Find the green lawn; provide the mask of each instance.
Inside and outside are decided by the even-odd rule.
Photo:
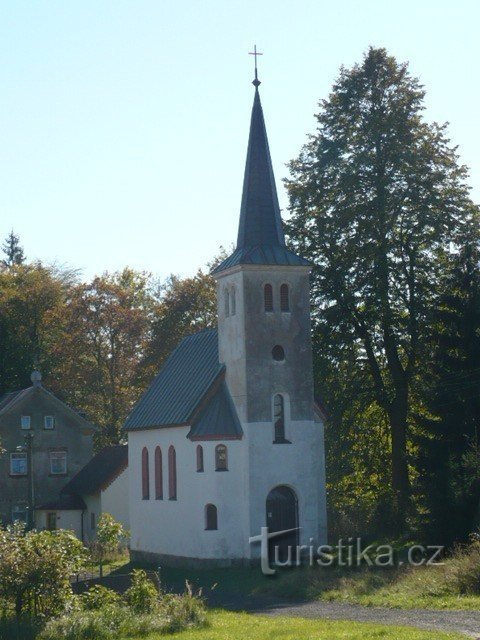
[[[464,640],[464,636],[457,634],[421,631],[412,628],[349,622],[325,621],[316,621],[297,618],[256,616],[243,613],[212,612],[209,617],[210,624],[207,628],[182,632],[171,636],[149,636],[148,640],[163,640],[167,637],[171,637],[177,640],[331,640]]]
[[[275,577],[262,576],[260,568],[232,568],[204,570],[163,567],[161,571],[162,581],[166,588],[181,591],[187,579],[197,588],[201,588],[207,597],[211,589],[227,595],[237,594],[243,596],[256,595],[273,599],[302,600],[338,600],[370,606],[382,606],[396,608],[419,608],[480,610],[480,595],[460,595],[452,588],[449,564],[445,566],[409,569],[365,569],[348,572],[344,569],[324,568],[305,568],[280,571]],[[128,572],[132,566],[120,568],[119,573]]]

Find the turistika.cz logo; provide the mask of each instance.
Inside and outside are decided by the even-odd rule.
[[[299,527],[280,531],[270,532],[268,527],[262,527],[259,535],[249,537],[249,544],[260,543],[260,552],[261,568],[264,575],[275,575],[276,568],[287,567],[311,566],[330,567],[334,566],[345,567],[357,567],[364,566],[387,567],[400,566],[406,564],[413,566],[432,565],[441,565],[444,547],[439,545],[412,545],[402,550],[401,555],[392,545],[384,544],[377,545],[373,544],[364,546],[361,538],[352,538],[340,539],[336,545],[317,545],[311,537],[308,545],[290,545],[282,544],[282,540],[300,531]],[[281,544],[274,544],[277,540]]]

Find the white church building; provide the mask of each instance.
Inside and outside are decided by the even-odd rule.
[[[295,529],[275,544],[316,545],[326,543],[326,507],[323,412],[314,399],[310,321],[309,284],[310,264],[286,247],[258,87],[260,83],[256,78],[236,251],[212,271],[217,283],[218,327],[189,336],[175,349],[126,421],[125,428],[128,433],[131,548],[133,558],[158,562],[213,565],[247,564],[259,558],[260,545],[249,543],[249,538],[260,534],[261,527],[268,527],[270,532]]]

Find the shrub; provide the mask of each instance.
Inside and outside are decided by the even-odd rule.
[[[122,598],[114,591],[101,585],[95,585],[80,596],[82,606],[86,610],[98,610],[113,606],[118,606]]]
[[[187,580],[185,593],[183,595],[167,594],[162,596],[160,604],[160,610],[168,622],[167,632],[173,633],[189,627],[197,627],[205,625],[206,621],[206,611],[204,602],[201,596],[201,592],[195,596],[193,593],[190,585]]]
[[[26,619],[19,621],[17,621],[11,618],[0,618],[0,640],[33,640],[36,638],[40,628],[37,622],[30,619]]]
[[[471,595],[480,594],[480,542],[477,537],[473,538],[471,544],[465,547],[458,547],[448,562],[448,567],[447,576],[455,591],[463,595]]]
[[[129,589],[125,592],[124,597],[126,603],[136,614],[151,613],[158,607],[159,599],[159,593],[154,583],[148,577],[145,571],[136,569],[132,573],[132,583]]]

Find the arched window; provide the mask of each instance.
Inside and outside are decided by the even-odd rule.
[[[278,394],[274,396],[274,442],[285,442],[285,420],[284,399],[282,395]]]
[[[203,472],[204,470],[204,464],[203,447],[199,444],[196,449],[196,458],[197,472]]]
[[[280,345],[275,345],[272,350],[272,356],[275,361],[280,362],[285,360],[285,353],[283,347]]]
[[[215,461],[216,471],[228,471],[228,458],[227,449],[226,445],[220,444],[215,447]]]
[[[158,501],[163,499],[163,475],[162,454],[161,449],[158,445],[155,450],[155,497]]]
[[[236,292],[234,286],[231,290],[230,295],[230,316],[234,316],[236,312]]]
[[[230,310],[230,294],[228,290],[226,289],[224,293],[225,315],[227,317],[229,316]]]
[[[272,312],[273,310],[273,292],[272,285],[267,283],[264,287],[264,308],[266,312]]]
[[[205,507],[205,530],[218,530],[218,520],[217,507],[212,504],[207,504]]]
[[[281,311],[286,312],[290,311],[289,294],[289,288],[287,284],[282,284],[280,288],[280,307]]]
[[[149,458],[148,451],[145,446],[142,451],[141,457],[142,477],[142,499],[147,500],[150,498],[149,492]]]
[[[176,454],[174,446],[170,446],[168,452],[169,474],[169,500],[177,500],[177,481],[176,458]]]

